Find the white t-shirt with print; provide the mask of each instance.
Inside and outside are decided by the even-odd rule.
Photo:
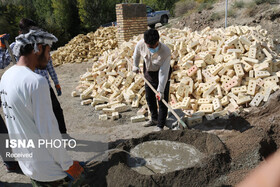
[[[39,139],[48,140],[54,140],[62,138],[58,127],[58,123],[53,112],[52,107],[48,83],[44,77],[33,72],[32,70],[25,66],[14,65],[5,72],[1,78],[0,89],[2,104],[10,139],[30,139],[36,144],[35,148],[31,147],[19,148],[13,149],[13,153],[18,153],[27,154],[32,153],[32,159],[18,159],[21,168],[24,174],[35,180],[45,182],[53,181],[62,179],[67,176],[64,171],[68,170],[73,163],[73,161],[67,153],[66,149],[62,148],[52,148],[44,146],[38,147],[37,143]]]

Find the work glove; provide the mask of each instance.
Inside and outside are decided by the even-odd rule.
[[[157,91],[156,98],[159,100],[157,101],[161,101],[164,97],[164,93],[158,92]]]
[[[57,93],[57,95],[60,96],[62,94],[60,85],[58,84],[56,85],[55,86]]]
[[[139,67],[133,66],[132,70],[133,72],[138,74],[140,70]]]
[[[79,179],[84,171],[84,168],[80,165],[78,161],[73,161],[73,165],[66,171],[65,172],[70,179],[75,182],[76,181]]]
[[[10,36],[9,34],[4,34],[0,35],[1,42],[0,43],[0,48],[6,48],[5,41],[5,40],[9,41],[8,40]]]

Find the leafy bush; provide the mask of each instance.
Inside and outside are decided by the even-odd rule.
[[[244,13],[246,15],[247,15],[251,17],[252,15],[253,17],[256,11],[256,6],[257,6],[255,2],[251,2],[247,4],[246,5],[246,9]]]
[[[227,15],[229,17],[235,17],[236,15],[236,11],[235,13],[234,9],[229,9]]]
[[[214,21],[222,19],[221,18],[221,14],[219,13],[215,13],[217,12],[213,13],[212,14],[209,19],[209,20]]]
[[[268,0],[254,0],[254,2],[258,5],[266,2]]]
[[[235,1],[232,6],[234,8],[235,8],[239,9],[244,8],[245,4],[243,0],[239,1]]]
[[[179,0],[175,5],[175,15],[177,16],[181,16],[187,13],[197,12],[201,12],[203,10],[209,10],[213,8],[213,4],[218,0]]]
[[[178,16],[176,17],[181,16],[194,9],[196,9],[194,8],[198,5],[197,4],[194,0],[186,0],[184,1],[180,1],[175,4],[175,15]]]
[[[265,3],[275,3],[278,1],[276,0],[254,0],[254,2],[258,5]]]
[[[152,7],[153,9],[158,10],[169,10],[172,16],[173,14],[174,16],[175,3],[179,0],[142,0],[142,3]],[[133,0],[135,1],[130,0],[131,3],[138,3],[141,1],[139,0]],[[120,0],[118,1],[123,2],[125,1],[121,1]],[[107,0],[102,0],[105,1],[109,1]],[[110,1],[114,1],[116,0],[112,0]]]
[[[212,1],[208,1],[210,2],[202,3],[198,6],[197,10],[200,12],[206,9],[207,10],[209,10],[213,8],[213,3],[215,2]]]
[[[201,3],[211,3],[212,4],[216,2],[218,0],[196,0],[196,2]]]

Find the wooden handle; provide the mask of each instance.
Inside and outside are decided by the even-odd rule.
[[[16,64],[16,61],[12,51],[7,40],[4,40],[6,46],[11,57],[13,64]]]

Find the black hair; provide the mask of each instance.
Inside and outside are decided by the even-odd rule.
[[[41,59],[45,57],[45,52],[47,44],[43,45],[42,46],[42,52],[40,56],[39,55],[39,59],[40,57]]]
[[[20,56],[25,56],[31,53],[34,49],[34,48],[32,44],[29,44],[25,45],[26,46],[20,48]]]
[[[159,34],[157,30],[153,29],[148,29],[150,30],[146,30],[144,33],[144,39],[145,43],[151,45],[155,45],[159,40]]]
[[[31,53],[34,49],[34,44],[29,44],[25,45],[26,46],[20,48],[20,56],[25,56]],[[46,45],[42,45],[42,54],[44,57],[44,54],[46,49],[47,43]],[[41,44],[36,44],[39,45]]]
[[[22,32],[24,34],[28,33],[30,28],[30,27],[34,26],[38,26],[37,25],[33,20],[26,18],[22,18],[19,23],[19,28],[21,33]]]

